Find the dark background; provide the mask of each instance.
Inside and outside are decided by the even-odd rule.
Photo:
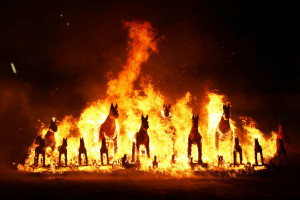
[[[199,112],[201,99],[204,99],[205,92],[218,89],[219,93],[227,95],[232,105],[232,115],[235,120],[240,116],[251,116],[258,124],[258,128],[267,133],[277,130],[277,120],[285,120],[287,132],[293,140],[293,151],[299,151],[300,90],[299,71],[299,23],[298,6],[280,1],[273,2],[239,1],[134,1],[48,1],[18,1],[10,0],[0,2],[0,164],[6,166],[23,159],[36,134],[41,121],[47,124],[51,116],[61,119],[66,115],[79,116],[81,112],[89,103],[105,96],[108,71],[117,74],[126,60],[127,46],[127,30],[123,29],[123,22],[130,20],[149,20],[161,39],[158,43],[158,53],[152,54],[149,60],[142,68],[142,75],[150,74],[156,87],[173,103],[188,91],[200,100],[193,105],[195,112]],[[14,62],[18,73],[13,73],[9,62]]]

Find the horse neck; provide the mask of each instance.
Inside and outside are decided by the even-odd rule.
[[[115,119],[111,113],[110,112],[105,121],[108,122],[113,122],[111,123],[115,122]]]
[[[198,132],[198,126],[196,127],[193,126],[191,130],[190,135],[196,135]]]
[[[144,128],[142,124],[139,131],[140,134],[147,134],[147,129]]]
[[[227,120],[224,116],[224,114],[221,118],[220,123],[222,123],[225,124],[223,123],[229,124],[229,117]]]

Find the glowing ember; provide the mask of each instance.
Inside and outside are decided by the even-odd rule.
[[[149,79],[141,79],[140,90],[135,89],[134,85],[140,74],[142,64],[147,61],[152,52],[157,52],[157,48],[154,30],[149,22],[126,22],[124,27],[129,30],[128,43],[129,49],[126,63],[117,78],[109,80],[106,94],[106,98],[94,102],[83,111],[78,120],[68,115],[61,121],[57,123],[57,131],[51,123],[50,128],[43,126],[38,133],[40,141],[52,134],[55,142],[44,146],[37,140],[31,145],[24,165],[19,165],[18,170],[23,171],[40,172],[45,171],[57,173],[74,170],[95,171],[103,170],[110,171],[114,168],[122,165],[128,168],[133,167],[148,171],[150,167],[156,170],[166,172],[174,175],[183,174],[192,174],[191,167],[201,169],[205,167],[211,168],[220,164],[227,169],[233,161],[234,136],[240,137],[240,145],[243,150],[244,165],[247,162],[254,163],[254,139],[258,138],[263,150],[265,162],[273,157],[276,151],[276,136],[273,132],[270,139],[264,138],[264,134],[255,128],[254,123],[251,119],[249,125],[247,118],[242,118],[245,135],[235,133],[236,129],[235,123],[229,116],[229,106],[224,100],[225,96],[212,93],[208,93],[208,100],[206,108],[207,114],[207,122],[199,120],[199,128],[194,127],[193,131],[198,130],[201,136],[202,159],[203,163],[199,161],[196,145],[192,145],[190,159],[188,155],[188,140],[192,127],[192,122],[193,113],[190,104],[192,95],[188,92],[172,106],[168,105],[161,93],[154,88]],[[36,147],[45,150],[45,161],[46,168],[41,167],[40,159],[36,160],[38,164],[34,165]],[[67,167],[57,167],[63,166],[65,162],[59,163],[59,154],[67,149]],[[100,148],[106,164],[107,153],[109,158],[108,162],[114,166],[104,166],[100,158]],[[85,158],[88,162],[86,166],[79,166],[79,153],[83,153],[81,164],[85,164]],[[62,153],[61,161],[65,160],[66,155]],[[136,148],[139,143],[143,144],[140,149]],[[149,135],[149,150],[146,149]],[[227,127],[225,132],[224,126],[224,122]],[[201,165],[194,164],[198,161]],[[195,159],[192,163],[191,158]]]

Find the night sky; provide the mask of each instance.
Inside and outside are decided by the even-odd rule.
[[[156,88],[173,103],[189,91],[201,101],[204,97],[205,91],[218,90],[220,94],[225,94],[232,105],[232,115],[235,119],[239,116],[251,116],[258,124],[258,128],[267,133],[277,130],[278,120],[285,120],[287,132],[294,142],[294,151],[299,151],[300,139],[299,133],[300,111],[300,84],[299,75],[300,71],[299,30],[299,11],[297,6],[281,2],[229,1],[216,2],[212,1],[99,1],[72,1],[68,2],[20,1],[9,0],[0,4],[0,147],[0,158],[2,163],[18,162],[23,159],[36,134],[41,121],[47,124],[51,116],[61,119],[66,115],[79,116],[82,110],[90,103],[104,96],[109,72],[117,74],[126,60],[127,46],[127,30],[123,28],[123,22],[133,20],[148,20],[157,31],[157,37],[161,38],[158,43],[158,52],[151,55],[149,61],[142,66],[141,76],[150,75]],[[198,112],[201,107],[196,101],[193,109]],[[16,66],[17,74],[12,73],[11,62]]]

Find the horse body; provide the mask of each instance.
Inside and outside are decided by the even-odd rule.
[[[136,133],[136,144],[137,150],[139,153],[140,146],[143,145],[145,146],[147,152],[147,156],[150,157],[150,152],[149,143],[150,141],[149,136],[147,132],[148,127],[149,129],[148,118],[148,114],[145,118],[142,114],[141,121],[142,119],[142,123],[139,132]]]
[[[223,114],[218,125],[218,127],[216,133],[216,140],[215,138],[216,145],[215,143],[217,150],[219,147],[219,143],[220,141],[224,141],[228,139],[232,140],[233,138],[233,136],[230,125],[230,105],[228,104],[224,104],[223,107]]]
[[[67,139],[64,138],[63,141],[62,145],[58,147],[59,155],[59,162],[58,164],[60,167],[61,163],[61,155],[64,154],[65,158],[65,166],[67,166]]]
[[[117,103],[116,106],[113,106],[113,104],[111,104],[110,110],[109,114],[103,124],[101,125],[99,133],[99,140],[101,140],[104,138],[109,139],[107,140],[112,140],[114,143],[114,152],[118,151],[117,150],[117,142],[116,125],[116,121],[115,121],[118,116],[119,116],[117,108]]]
[[[193,144],[197,145],[198,151],[198,163],[200,164],[204,163],[202,161],[202,141],[201,143],[202,138],[198,130],[198,125],[199,117],[198,115],[196,116],[193,115],[192,119],[193,123],[193,125],[190,133],[188,139],[188,157],[191,157],[191,152],[192,146]]]

